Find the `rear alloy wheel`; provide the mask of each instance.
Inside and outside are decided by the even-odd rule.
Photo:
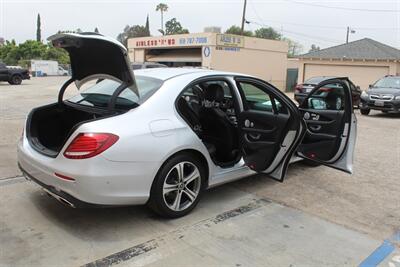
[[[15,76],[12,76],[10,81],[9,82],[10,84],[15,85],[20,85],[22,83],[22,79],[21,76],[17,75],[13,75]]]
[[[362,115],[368,115],[370,113],[370,109],[362,109],[361,107],[360,111]]]
[[[149,202],[149,206],[156,212],[162,216],[171,218],[175,218],[183,216],[187,214],[197,205],[204,186],[205,177],[203,168],[199,160],[189,154],[182,154],[168,160],[160,170],[154,182]]]

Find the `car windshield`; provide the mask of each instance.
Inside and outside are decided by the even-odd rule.
[[[304,84],[319,84],[321,81],[333,78],[335,77],[331,76],[333,77],[327,76],[322,76],[318,77],[314,77],[309,79],[304,82]]]
[[[400,89],[400,77],[386,77],[377,81],[373,86],[374,87],[391,88],[393,88]]]
[[[109,79],[105,79],[92,84],[88,81],[89,85],[84,89],[79,91],[79,93],[68,100],[69,102],[99,108],[107,108],[112,95],[121,84],[122,83]],[[143,103],[161,87],[163,81],[158,79],[136,75],[135,78],[137,86],[139,92],[139,96],[129,87],[122,91],[117,98],[115,107],[116,109],[127,110],[134,108]]]

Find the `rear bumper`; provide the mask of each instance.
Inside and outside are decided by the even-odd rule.
[[[18,145],[18,164],[21,170],[26,177],[45,189],[55,197],[60,197],[76,207],[136,205],[145,204],[149,197],[152,183],[160,165],[158,162],[124,162],[110,161],[99,155],[90,159],[80,160],[75,160],[67,159],[60,155],[54,159],[40,154],[31,147],[25,138],[24,141],[20,141]],[[55,172],[75,179],[74,181],[66,180],[56,177]]]
[[[375,106],[375,101],[367,99],[361,99],[360,108],[362,109],[366,109],[379,110],[391,112],[400,112],[400,100],[396,100],[386,101],[384,102],[384,106]]]
[[[18,162],[18,166],[21,171],[23,175],[26,179],[34,182],[38,185],[42,187],[43,189],[54,197],[61,202],[74,208],[90,208],[106,206],[107,205],[100,205],[84,202],[63,191],[59,190],[57,190],[54,186],[48,185],[42,182],[31,175],[21,167],[21,166]]]

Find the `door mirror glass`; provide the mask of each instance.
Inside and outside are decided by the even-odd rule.
[[[308,109],[321,110],[344,110],[344,90],[341,84],[326,84],[316,90],[312,94],[308,99],[307,103],[304,103]]]

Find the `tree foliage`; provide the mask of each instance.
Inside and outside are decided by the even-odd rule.
[[[159,32],[163,35],[165,35],[164,26],[164,24],[163,20],[164,22],[163,16],[164,12],[167,12],[169,7],[167,7],[169,6],[163,3],[159,3],[156,7],[156,11],[160,11],[161,17],[161,29],[159,29]]]
[[[40,42],[33,40],[28,40],[18,45],[14,40],[11,41],[6,41],[5,45],[0,47],[0,60],[8,65],[22,65],[26,67],[27,62],[33,59],[53,60],[57,61],[61,64],[69,64],[69,56],[67,52],[63,49],[54,47],[50,44],[44,44]]]
[[[166,22],[165,27],[165,35],[182,34],[184,34],[189,33],[188,29],[183,28],[181,24],[176,18],[172,18],[172,19]]]
[[[241,27],[234,25],[233,25],[225,31],[225,33],[230,34],[241,35]],[[250,37],[254,35],[252,31],[246,31],[246,29],[243,33],[244,36],[248,36]]]
[[[276,40],[280,40],[282,38],[281,34],[276,31],[271,27],[263,27],[256,30],[255,31],[255,37],[260,38]]]
[[[320,47],[314,44],[312,44],[310,49],[309,52],[316,52],[320,50]]]
[[[41,18],[39,13],[37,16],[37,24],[36,37],[36,41],[41,42]]]
[[[127,41],[129,38],[142,37],[150,36],[148,31],[145,26],[139,25],[135,25],[131,26],[127,25],[124,29],[122,33],[121,33],[117,36],[117,40],[121,42],[126,48],[127,46]]]
[[[302,53],[303,47],[301,44],[290,39],[285,37],[284,37],[280,40],[287,42],[289,47],[288,50],[288,57],[295,57]]]
[[[151,35],[150,32],[149,17],[149,15],[147,15],[146,22],[145,26],[147,35],[150,36]]]

